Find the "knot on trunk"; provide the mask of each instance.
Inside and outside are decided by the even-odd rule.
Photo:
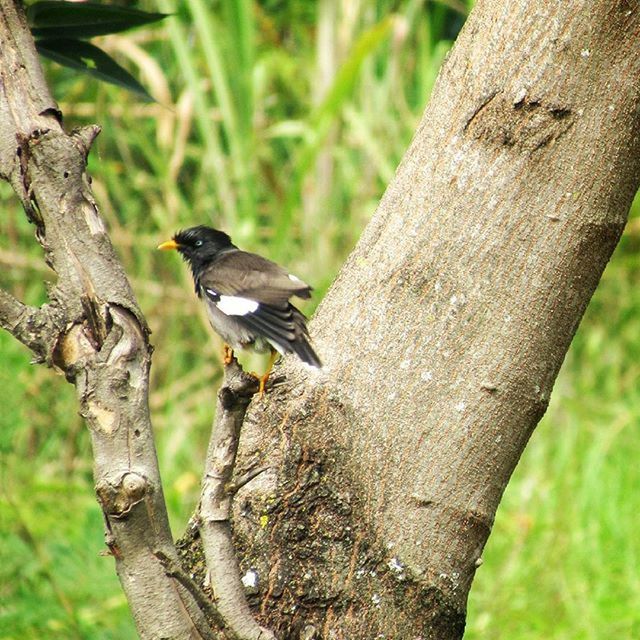
[[[144,476],[134,472],[126,472],[114,481],[100,480],[96,486],[96,493],[104,513],[113,518],[123,518],[131,511],[134,506],[144,500],[146,496],[152,494],[153,488]]]

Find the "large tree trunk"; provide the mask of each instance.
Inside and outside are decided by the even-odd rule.
[[[640,50],[637,45],[640,17],[636,1],[586,0],[571,3],[480,0],[443,70],[419,130],[373,220],[317,314],[312,333],[327,367],[314,375],[291,361],[286,364],[286,381],[252,406],[245,422],[240,466],[255,470],[264,459],[271,469],[256,476],[236,497],[235,526],[242,567],[258,575],[253,612],[281,638],[459,638],[463,633],[467,595],[501,496],[533,428],[544,412],[554,381],[578,322],[618,239],[638,180]],[[86,154],[96,131],[90,128],[69,136],[62,130],[56,105],[47,92],[24,17],[11,0],[0,0],[0,176],[13,184],[59,277],[48,304],[34,310],[0,290],[0,324],[76,385],[80,407],[92,433],[97,486],[118,571],[142,637],[211,637],[208,623],[218,615],[203,602],[201,591],[177,565],[165,510],[146,401],[150,355],[146,326],[106,235],[85,175]],[[227,531],[228,482],[214,468],[204,487],[225,505],[225,513],[210,515],[212,504],[203,504],[204,526]],[[239,419],[227,390],[220,402],[233,442]],[[243,637],[270,637],[254,624]],[[225,475],[236,452],[222,450]]]
[[[251,409],[245,427],[240,461],[268,460],[275,468],[252,481],[237,504],[236,525],[246,567],[254,566],[263,582],[260,598],[262,622],[289,638],[299,631],[322,638],[460,638],[464,627],[467,596],[505,486],[532,432],[545,411],[555,379],[579,321],[621,233],[638,182],[640,150],[639,126],[640,18],[637,3],[624,1],[541,2],[481,0],[469,19],[441,73],[417,133],[374,218],[317,313],[311,333],[327,368],[316,376],[291,361],[285,367],[287,383]]]

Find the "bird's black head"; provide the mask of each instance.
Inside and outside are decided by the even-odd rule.
[[[162,243],[158,249],[176,249],[189,264],[196,280],[203,269],[207,267],[217,256],[220,252],[235,247],[226,233],[206,226],[202,225],[178,231],[170,241]]]

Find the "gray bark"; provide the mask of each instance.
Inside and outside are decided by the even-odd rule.
[[[167,573],[156,554],[177,560],[167,517],[148,412],[148,377],[151,354],[147,326],[109,240],[93,198],[86,173],[86,156],[99,128],[91,127],[67,135],[60,124],[61,116],[47,88],[24,14],[12,0],[0,0],[0,177],[11,182],[36,230],[36,237],[44,248],[46,261],[57,275],[57,283],[49,289],[49,303],[38,309],[27,307],[6,292],[0,292],[0,324],[33,350],[37,359],[60,370],[76,387],[80,411],[89,426],[93,446],[96,492],[105,517],[106,539],[142,638],[211,638],[207,620],[187,589]]]
[[[459,638],[463,632],[467,596],[504,489],[532,432],[545,411],[555,379],[576,328],[621,233],[639,178],[640,13],[637,3],[588,0],[568,3],[480,0],[443,68],[417,133],[367,230],[317,312],[311,334],[327,369],[317,377],[290,361],[284,367],[288,382],[248,413],[239,462],[267,459],[278,471],[255,478],[239,501],[235,520],[246,566],[256,567],[264,583],[260,598],[261,621],[288,638],[305,629],[321,638]]]
[[[218,609],[230,630],[241,640],[274,640],[273,634],[267,629],[260,627],[254,619],[246,598],[233,543],[231,522],[232,504],[236,489],[232,480],[242,424],[247,408],[258,388],[257,379],[243,372],[236,359],[232,358],[230,363],[226,366],[224,383],[218,394],[216,418],[208,448],[202,484],[201,498],[197,516],[203,552],[206,562],[210,587]],[[239,485],[242,480],[238,479],[235,484]]]
[[[289,360],[282,369],[287,381],[250,406],[238,459],[242,471],[269,465],[236,495],[234,524],[242,571],[252,568],[261,579],[251,602],[258,622],[281,638],[459,638],[463,633],[467,595],[501,496],[529,436],[545,410],[554,381],[576,327],[621,232],[638,183],[640,50],[636,44],[640,17],[636,1],[586,0],[571,3],[480,0],[442,71],[420,127],[375,216],[318,312],[311,331],[326,368],[315,375]],[[0,0],[0,177],[10,181],[22,201],[58,280],[47,304],[37,310],[0,291],[0,323],[32,350],[38,359],[61,370],[77,386],[79,406],[92,434],[97,493],[105,515],[108,543],[142,638],[210,636],[201,593],[178,565],[166,515],[147,408],[149,354],[146,325],[106,235],[86,177],[86,155],[97,130],[90,128],[67,136],[46,87],[24,18],[9,0]],[[228,540],[227,497],[204,481],[205,511],[222,500],[226,512],[203,526],[222,522]],[[221,456],[226,483],[231,448]],[[237,425],[227,416],[233,440]]]

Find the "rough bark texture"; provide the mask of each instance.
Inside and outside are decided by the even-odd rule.
[[[170,577],[156,554],[177,560],[166,513],[148,412],[148,375],[151,352],[147,337],[148,329],[109,240],[93,198],[86,173],[86,156],[99,129],[93,126],[67,136],[60,124],[61,116],[47,88],[29,29],[17,2],[0,0],[0,177],[11,182],[36,230],[36,236],[44,249],[46,261],[57,275],[57,282],[49,290],[49,303],[38,309],[25,306],[6,292],[0,292],[0,325],[32,349],[37,359],[61,370],[76,387],[80,410],[90,429],[95,460],[96,492],[104,513],[107,544],[116,562],[117,571],[131,607],[142,638],[211,638],[208,622],[188,591],[174,577]]]
[[[279,638],[459,638],[463,633],[467,595],[504,489],[532,431],[546,410],[552,386],[580,319],[622,231],[639,176],[640,10],[636,1],[586,0],[571,3],[479,0],[443,69],[420,127],[375,216],[316,315],[311,335],[327,368],[317,376],[289,361],[285,366],[288,383],[253,407],[244,426],[240,465],[268,459],[277,469],[250,482],[238,501],[235,524],[245,569],[256,568],[262,583],[254,604],[262,623],[276,630]]]
[[[419,130],[373,220],[317,314],[312,335],[327,368],[315,375],[288,361],[287,382],[253,405],[244,426],[240,471],[271,466],[242,489],[235,502],[235,526],[242,567],[260,579],[251,596],[258,621],[284,638],[459,638],[463,633],[467,595],[502,493],[532,431],[545,410],[554,381],[579,320],[621,232],[639,176],[640,10],[636,1],[586,0],[571,3],[480,0],[443,70]],[[33,350],[36,358],[62,370],[77,387],[80,408],[93,436],[97,493],[105,514],[108,541],[142,638],[210,638],[201,594],[176,561],[163,500],[146,402],[150,353],[145,324],[106,235],[86,177],[86,155],[98,130],[92,127],[67,136],[45,84],[24,17],[9,0],[0,0],[0,177],[11,182],[22,201],[57,279],[48,305],[33,309],[0,290],[0,324]]]

